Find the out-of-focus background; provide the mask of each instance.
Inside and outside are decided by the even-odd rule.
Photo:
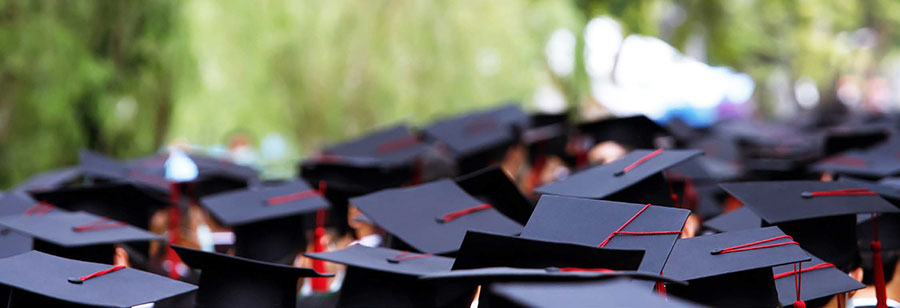
[[[468,1],[358,0],[184,0],[84,1],[0,0],[0,187],[7,187],[38,171],[76,163],[78,148],[88,148],[125,158],[149,154],[173,142],[260,167],[268,177],[292,175],[297,159],[331,142],[400,120],[420,124],[445,115],[515,99],[529,110],[570,111],[584,118],[643,113],[661,122],[675,114],[700,127],[726,117],[759,116],[786,118],[808,109],[842,107],[887,110],[900,110],[900,0],[794,0],[774,1],[752,0],[604,0],[472,0]]]

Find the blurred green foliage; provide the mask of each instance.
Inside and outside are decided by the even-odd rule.
[[[900,2],[893,0],[850,1],[834,0],[745,0],[723,1],[685,0],[475,0],[469,1],[359,0],[128,0],[118,1],[0,0],[0,187],[8,187],[38,171],[77,162],[76,150],[85,147],[126,158],[151,153],[175,138],[205,146],[225,144],[236,131],[246,133],[256,141],[273,132],[289,140],[292,156],[298,157],[336,140],[401,120],[422,124],[441,116],[510,99],[528,101],[538,84],[554,83],[562,89],[572,104],[589,100],[589,87],[581,64],[582,32],[588,19],[607,14],[621,21],[626,32],[659,36],[680,49],[688,48],[693,37],[702,37],[708,62],[748,72],[761,84],[773,71],[786,70],[792,77],[811,76],[826,90],[840,71],[877,66],[881,57],[895,47],[900,26]],[[544,59],[544,45],[552,30],[566,27],[579,38],[577,73],[564,79],[550,75]],[[845,55],[837,46],[838,33],[864,27],[872,28],[880,42],[873,52]]]

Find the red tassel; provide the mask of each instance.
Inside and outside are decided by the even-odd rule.
[[[325,252],[325,244],[323,240],[325,233],[325,228],[326,214],[325,209],[321,209],[316,212],[316,223],[317,225],[314,232],[314,240],[313,251],[316,253]],[[329,292],[328,278],[311,278],[313,291],[319,293]],[[327,271],[323,260],[313,259],[313,268],[316,272],[323,273]],[[325,192],[325,182],[320,180],[318,193],[324,196]]]
[[[886,287],[882,257],[881,252],[881,244],[878,238],[878,226],[877,221],[878,217],[873,214],[871,219],[873,228],[873,240],[870,245],[873,255],[873,270],[875,287],[877,303],[876,308],[888,308],[887,304]]]
[[[794,302],[793,305],[794,308],[806,308],[805,302],[802,300],[798,300]]]

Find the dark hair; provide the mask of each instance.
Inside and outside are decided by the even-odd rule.
[[[882,258],[885,278],[885,282],[889,282],[893,279],[893,275],[900,259],[900,251],[896,250],[884,250],[882,253]],[[860,253],[862,257],[862,267],[864,271],[863,283],[867,285],[873,285],[874,283],[873,279],[874,277],[872,255],[871,251],[865,250]]]

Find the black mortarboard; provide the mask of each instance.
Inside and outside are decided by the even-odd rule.
[[[794,242],[776,227],[745,230],[681,239],[676,242],[669,259],[662,274],[677,279],[689,281],[689,286],[667,285],[667,291],[671,294],[703,304],[718,307],[773,307],[778,305],[778,295],[775,288],[771,267],[786,264],[810,260],[809,256]]]
[[[842,175],[847,175],[859,177],[867,179],[878,179],[894,175],[900,174],[900,160],[897,159],[895,152],[870,150],[866,151],[862,151],[852,150],[826,158],[812,165],[812,170],[818,172],[830,172]]]
[[[57,188],[73,182],[82,175],[81,169],[78,167],[66,167],[60,169],[52,170],[40,173],[29,178],[21,183],[16,188],[17,191],[48,190]]]
[[[10,192],[0,196],[0,217],[10,215],[21,215],[24,213],[44,213],[57,210],[50,205],[39,203],[26,194],[21,192]],[[32,250],[32,238],[23,234],[15,232],[7,228],[0,228],[0,258],[4,258],[26,252]],[[0,296],[3,296],[2,291],[0,291]]]
[[[670,251],[681,231],[690,211],[683,209],[617,202],[554,196],[543,196],[539,201],[531,218],[522,231],[522,237],[534,239],[597,246],[606,241],[605,248],[629,249],[641,249],[646,250],[639,271],[657,274],[662,270]],[[621,233],[612,234],[624,225],[620,231],[629,232],[664,232],[665,234],[634,235]]]
[[[412,134],[407,126],[402,124],[374,132],[324,149],[322,155],[311,158],[301,163],[301,172],[304,177],[314,182],[325,181],[331,186],[335,188],[366,193],[386,188],[399,186],[411,181],[417,176],[416,166],[424,153],[429,149],[430,145],[416,135]]]
[[[787,307],[793,304],[797,299],[795,280],[796,271],[800,271],[800,298],[809,307],[823,307],[834,295],[864,288],[865,286],[845,273],[837,269],[832,265],[810,254],[811,261],[801,262],[799,269],[792,265],[781,265],[773,268],[775,283],[781,305]]]
[[[440,254],[455,252],[459,247],[467,230],[471,230],[509,234],[515,234],[521,231],[521,225],[503,215],[489,204],[484,203],[469,195],[451,180],[441,180],[412,187],[389,189],[351,199],[351,204],[355,205],[370,219],[397,239],[421,252]]]
[[[40,201],[46,202],[58,207],[74,211],[85,211],[96,215],[105,216],[142,228],[147,229],[151,217],[155,211],[165,208],[170,204],[165,195],[158,191],[139,184],[120,182],[108,182],[85,186],[77,186],[63,187],[48,191],[34,191],[30,192],[33,198]]]
[[[79,155],[80,163],[79,167],[83,173],[85,177],[93,181],[101,180],[99,181],[123,180],[127,179],[129,175],[129,171],[126,165],[114,159],[98,153],[86,150],[80,150]]]
[[[130,307],[162,300],[196,290],[196,286],[161,276],[129,268],[112,268],[108,265],[67,259],[35,251],[25,253],[0,260],[0,283],[14,289],[8,301],[10,307]]]
[[[450,307],[463,305],[467,306],[475,291],[474,287],[447,283],[418,281],[418,277],[433,273],[446,272],[450,270],[454,260],[446,257],[418,254],[384,248],[373,248],[360,245],[354,245],[341,250],[305,255],[311,258],[348,265],[347,274],[342,284],[337,307]]]
[[[0,218],[0,225],[30,236],[34,238],[33,249],[64,257],[86,261],[112,263],[113,245],[118,243],[143,242],[162,240],[159,236],[126,224],[83,212],[75,212],[53,211],[54,212],[4,216]]]
[[[828,156],[840,153],[851,149],[862,150],[869,148],[887,140],[889,135],[887,131],[879,127],[862,127],[853,129],[832,129],[825,133],[823,144],[823,154]]]
[[[456,178],[456,184],[470,195],[482,201],[491,205],[503,214],[519,223],[524,225],[528,220],[534,207],[532,203],[521,193],[516,185],[499,166],[493,166]]]
[[[201,202],[214,218],[223,224],[234,228],[236,239],[235,243],[236,255],[248,258],[270,262],[280,262],[291,263],[297,252],[305,249],[306,245],[305,230],[311,226],[304,226],[304,216],[329,207],[328,201],[315,189],[302,180],[296,180],[272,185],[262,185],[247,189],[230,191],[202,198]]]
[[[617,307],[702,307],[670,296],[665,299],[657,295],[650,293],[641,285],[625,279],[612,279],[603,281],[571,282],[512,282],[491,284],[481,296],[479,304],[486,303],[491,307],[522,307],[535,308],[596,306]]]
[[[743,206],[740,208],[724,213],[704,222],[703,226],[717,232],[725,232],[743,230],[760,228],[762,225],[762,219],[757,215],[749,207]]]
[[[444,143],[454,155],[461,173],[468,173],[485,167],[495,162],[501,161],[507,150],[511,145],[518,141],[520,132],[527,127],[529,120],[528,115],[517,106],[507,105],[502,107],[465,114],[437,121],[426,127],[422,131],[425,137]]]
[[[592,139],[590,143],[595,144],[605,141],[613,141],[621,145],[631,149],[646,148],[656,148],[655,139],[668,133],[664,128],[652,120],[643,115],[637,115],[628,117],[605,119],[597,121],[578,124],[576,130]]]
[[[606,248],[599,248],[595,246],[545,241],[520,237],[469,231],[464,239],[453,266],[452,270],[458,270],[492,267],[529,268],[545,269],[550,267],[561,268],[600,268],[623,271],[633,271],[638,269],[644,254],[644,250],[633,250]]]
[[[309,268],[302,268],[253,260],[211,252],[206,252],[185,247],[170,245],[186,264],[193,269],[200,269],[199,290],[196,299],[196,307],[217,307],[221,308],[236,307],[295,307],[296,303],[297,286],[298,278],[305,277],[330,277],[330,274],[321,274]]]
[[[641,203],[650,203],[660,205],[674,205],[666,185],[662,171],[684,161],[703,153],[696,150],[649,150],[635,150],[623,158],[604,165],[595,166],[558,181],[536,188],[535,193],[546,194]]]
[[[855,235],[856,218],[854,214],[861,213],[879,213],[900,212],[897,208],[869,190],[838,182],[794,181],[726,183],[720,186],[760,216],[767,224],[776,225],[802,245],[803,248],[820,258],[836,265],[843,270],[849,270],[858,260]]]
[[[191,181],[194,185],[191,193],[196,196],[204,196],[256,185],[260,183],[258,172],[251,167],[237,164],[228,160],[192,153],[187,155],[197,167],[197,177]],[[168,152],[147,157],[141,158],[130,162],[127,166],[131,172],[131,178],[152,180],[156,178],[165,179],[166,163],[169,157]]]
[[[425,275],[420,279],[429,280],[475,284],[484,284],[493,282],[516,281],[561,281],[584,280],[599,280],[623,277],[627,277],[648,282],[661,282],[673,284],[683,284],[685,282],[666,277],[641,271],[610,271],[600,268],[541,268],[488,267],[484,268],[456,270]],[[645,288],[649,294],[651,288]]]
[[[665,129],[682,144],[686,144],[691,142],[695,140],[703,134],[699,129],[693,127],[681,118],[676,116],[669,119],[665,125]]]

